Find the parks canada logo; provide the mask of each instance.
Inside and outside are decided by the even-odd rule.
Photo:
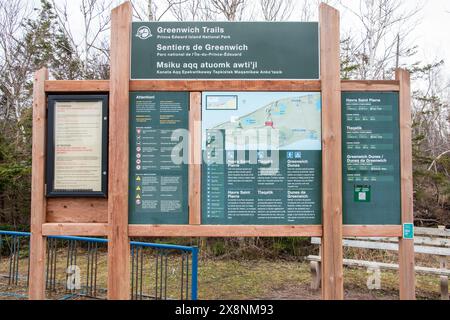
[[[151,37],[152,37],[151,29],[149,27],[145,26],[141,26],[137,31],[136,37],[137,37],[142,40],[145,40],[150,38]]]

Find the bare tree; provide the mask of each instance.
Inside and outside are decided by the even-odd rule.
[[[168,13],[172,11],[174,7],[180,6],[185,3],[193,1],[191,0],[132,0],[131,2],[133,9],[133,14],[134,18],[140,21],[159,21],[163,19]]]
[[[153,0],[144,0],[146,1],[138,0],[132,0],[131,2],[133,10],[133,17],[138,20],[141,21],[155,21],[155,15],[159,8],[158,4]]]
[[[450,84],[444,78],[444,62],[443,60],[436,63],[427,65],[423,67],[418,67],[413,69],[413,80],[416,88],[413,95],[415,99],[413,101],[413,118],[415,135],[423,137],[425,143],[423,146],[425,147],[424,151],[431,157],[435,159],[440,158],[442,153],[446,154],[450,149]]]
[[[287,20],[291,15],[293,11],[294,4],[292,0],[260,0],[260,5],[265,21],[280,21]]]
[[[27,1],[22,0],[0,1],[0,28],[2,31],[0,34],[0,95],[2,100],[0,112],[0,119],[5,120],[12,120],[19,122],[23,110],[29,101],[26,88],[33,66],[32,57],[24,50],[22,42],[24,30],[23,23],[28,17],[32,16],[32,8]]]
[[[75,48],[79,59],[82,63],[82,78],[107,78],[109,74],[109,41],[110,19],[110,12],[114,4],[112,1],[102,0],[80,0],[79,8],[82,18],[82,32],[80,32],[79,24],[74,23],[71,19],[70,11],[67,0],[62,1],[51,0],[59,23],[73,48]]]
[[[449,211],[450,199],[450,83],[446,81],[443,60],[420,67],[412,67],[412,78],[415,89],[413,95],[413,146],[415,206],[415,220],[424,224],[437,223],[445,225],[450,223]]]
[[[392,70],[401,64],[401,58],[410,57],[415,53],[415,47],[410,45],[408,41],[411,32],[420,20],[418,15],[421,9],[421,5],[409,10],[404,7],[404,3],[400,0],[361,0],[357,8],[349,6],[346,2],[341,0],[341,4],[346,11],[351,13],[356,20],[356,24],[352,26],[352,31],[348,34],[351,36],[354,47],[351,49],[356,59],[358,67],[353,76],[362,79],[385,79],[392,76]]]
[[[336,5],[337,1],[338,0],[298,0],[297,3],[298,8],[300,15],[300,21],[308,22],[311,21],[318,21],[319,6],[321,3],[325,3],[331,5]]]
[[[248,1],[244,0],[210,0],[213,8],[214,8],[221,14],[229,21],[234,21],[241,20],[243,11],[248,3]]]
[[[27,25],[28,19],[37,17],[30,1],[22,0],[0,1],[0,52],[0,223],[6,223],[14,226],[27,223],[29,210],[30,194],[31,135],[31,86],[32,74],[36,67],[36,62],[46,59],[46,54],[42,52],[33,52],[30,48],[35,46],[34,39],[27,37]]]
[[[171,11],[172,13],[178,21],[215,21],[217,18],[217,14],[211,8],[210,3],[206,0],[188,0],[190,1],[180,2],[176,4],[171,7]]]

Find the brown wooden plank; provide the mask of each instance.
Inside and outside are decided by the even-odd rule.
[[[401,195],[402,223],[414,223],[413,210],[413,181],[412,158],[412,128],[411,105],[411,98],[410,75],[407,70],[398,69],[396,72],[396,79],[400,81],[399,107],[400,119],[400,153],[401,175]],[[414,252],[414,241],[401,238],[399,242],[399,266],[400,288],[400,299],[405,300],[415,300],[415,274],[414,269],[415,265]]]
[[[229,226],[210,226],[204,225],[199,228],[190,228],[190,226],[156,226],[152,225],[148,226],[139,226],[129,225],[130,237],[141,236],[146,237],[155,236],[153,232],[157,232],[158,236],[165,236],[161,233],[168,231],[171,235],[178,236],[185,236],[194,237],[198,236],[205,237],[231,237],[235,236],[242,237],[246,237],[261,236],[254,232],[263,232],[265,236],[269,236],[273,237],[280,236],[285,236],[281,233],[288,231],[289,236],[311,236],[318,237],[322,235],[322,226],[304,227],[282,227],[280,231],[280,226],[239,226],[236,228]],[[343,226],[343,237],[401,237],[402,233],[402,226],[391,226],[387,225],[383,226]],[[85,236],[106,235],[106,232],[99,232],[95,230],[101,230],[105,224],[95,222],[91,223],[87,222],[48,222],[44,227],[44,235],[64,235],[61,231],[68,230],[77,230],[78,226],[81,226],[82,230],[92,227],[96,228],[94,231],[83,231]],[[84,234],[74,234],[70,234],[82,236]],[[229,235],[225,234],[230,231]],[[136,234],[131,233],[136,232]]]
[[[63,93],[72,92],[109,92],[109,80],[75,80],[77,81],[71,80],[47,80],[45,83],[45,91],[48,93],[52,93],[65,92]]]
[[[47,223],[43,225],[43,234],[46,236],[79,236],[83,237],[100,236],[108,236],[108,224],[104,223],[100,224],[101,223]]]
[[[179,237],[254,237],[259,236],[274,237],[281,236],[318,237],[322,236],[322,226],[256,226],[213,226],[203,225],[198,227],[192,226],[179,226],[151,225],[147,226],[139,225],[129,225],[129,237],[152,237],[156,236]],[[96,236],[107,236],[107,224],[101,223],[46,223],[43,227],[43,235],[50,235]],[[402,233],[402,226],[389,226],[343,226],[343,237],[400,237]]]
[[[29,295],[29,300],[41,300],[45,299],[45,278],[46,240],[42,233],[42,226],[46,220],[45,172],[45,163],[46,159],[45,155],[46,145],[46,98],[44,86],[45,81],[48,77],[48,70],[44,68],[36,72],[34,79],[33,98],[32,160],[32,180],[31,203],[31,229],[30,252]]]
[[[192,92],[190,95],[189,131],[190,131],[189,155],[189,225],[197,225],[201,224],[201,167],[202,161],[201,138],[201,98],[202,94],[199,92]]]
[[[249,80],[245,81],[229,80],[222,81],[210,80],[204,80],[200,81],[194,80],[177,80],[173,81],[159,80],[131,80],[130,85],[130,91],[202,91],[206,90],[217,91],[238,90],[243,91],[306,91],[319,92],[321,87],[321,81],[285,80],[267,80],[263,81],[257,80]],[[45,89],[47,93],[70,92],[109,92],[109,80],[83,80],[79,81],[63,80],[47,80],[45,83]],[[400,91],[399,81],[395,80],[343,80],[341,83],[342,91]]]
[[[340,82],[342,91],[350,92],[355,91],[367,92],[368,91],[399,91],[400,89],[399,81],[393,80],[389,81],[381,80],[382,81],[377,80],[373,81],[374,80],[368,81],[360,80],[354,81],[356,80],[344,80]]]
[[[372,226],[363,226],[343,225],[343,236],[346,237],[400,237],[402,234],[402,227],[394,225]]]
[[[229,80],[220,81],[214,80],[177,80],[173,81],[159,80],[131,80],[130,85],[130,91],[201,91],[205,90],[218,91],[226,91],[234,89],[242,91],[306,91],[319,92],[321,87],[321,81],[285,80],[249,80],[245,81]],[[83,80],[79,81],[63,80],[47,80],[45,83],[45,91],[49,93],[68,92],[109,92],[109,80]],[[400,91],[399,81],[395,80],[343,80],[341,83],[342,87],[342,91]]]
[[[80,199],[66,198],[52,198],[47,200],[47,216],[46,221],[50,223],[108,223],[108,199],[92,199],[84,198]]]
[[[110,109],[109,160],[109,185],[108,214],[110,227],[108,251],[108,299],[117,300],[128,300],[130,296],[130,250],[128,232],[128,192],[129,150],[129,103],[130,53],[132,8],[129,1],[112,10],[111,20],[111,69],[110,92]]]
[[[130,91],[182,91],[199,92],[207,90],[210,91],[296,91],[319,92],[321,89],[320,81],[288,80],[225,80],[221,81],[215,80],[178,80],[174,81],[164,80],[132,80],[130,83]]]
[[[320,6],[321,70],[322,92],[322,139],[323,153],[322,176],[323,226],[322,255],[322,299],[327,300],[343,300],[343,260],[342,237],[342,167],[341,106],[340,54],[340,19],[339,12],[333,8],[323,3]]]
[[[200,225],[190,225],[186,226],[172,225],[129,225],[129,235],[132,237],[214,237],[320,237],[322,234],[322,226],[241,226],[228,226],[222,225],[218,226]]]

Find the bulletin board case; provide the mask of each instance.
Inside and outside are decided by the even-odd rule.
[[[46,183],[46,194],[47,198],[64,197],[88,197],[107,198],[108,184],[108,95],[75,95],[48,95],[48,107]]]

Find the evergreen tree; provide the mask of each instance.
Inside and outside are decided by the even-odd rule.
[[[20,26],[22,37],[13,42],[5,53],[11,55],[5,58],[9,63],[0,75],[0,127],[1,131],[0,138],[0,223],[6,223],[16,226],[22,224],[28,224],[29,220],[31,188],[31,170],[32,86],[33,73],[43,67],[49,67],[52,77],[59,80],[66,79],[81,79],[80,62],[74,50],[59,24],[51,4],[46,0],[41,0],[41,5],[39,9],[34,9],[37,13],[35,17],[26,19]]]
[[[26,23],[25,50],[30,54],[33,59],[34,70],[37,70],[44,66],[48,66],[53,77],[58,80],[73,80],[81,78],[81,63],[77,56],[76,52],[66,35],[60,26],[53,8],[50,2],[46,0],[41,0],[41,6],[39,14],[36,19],[29,19]]]

